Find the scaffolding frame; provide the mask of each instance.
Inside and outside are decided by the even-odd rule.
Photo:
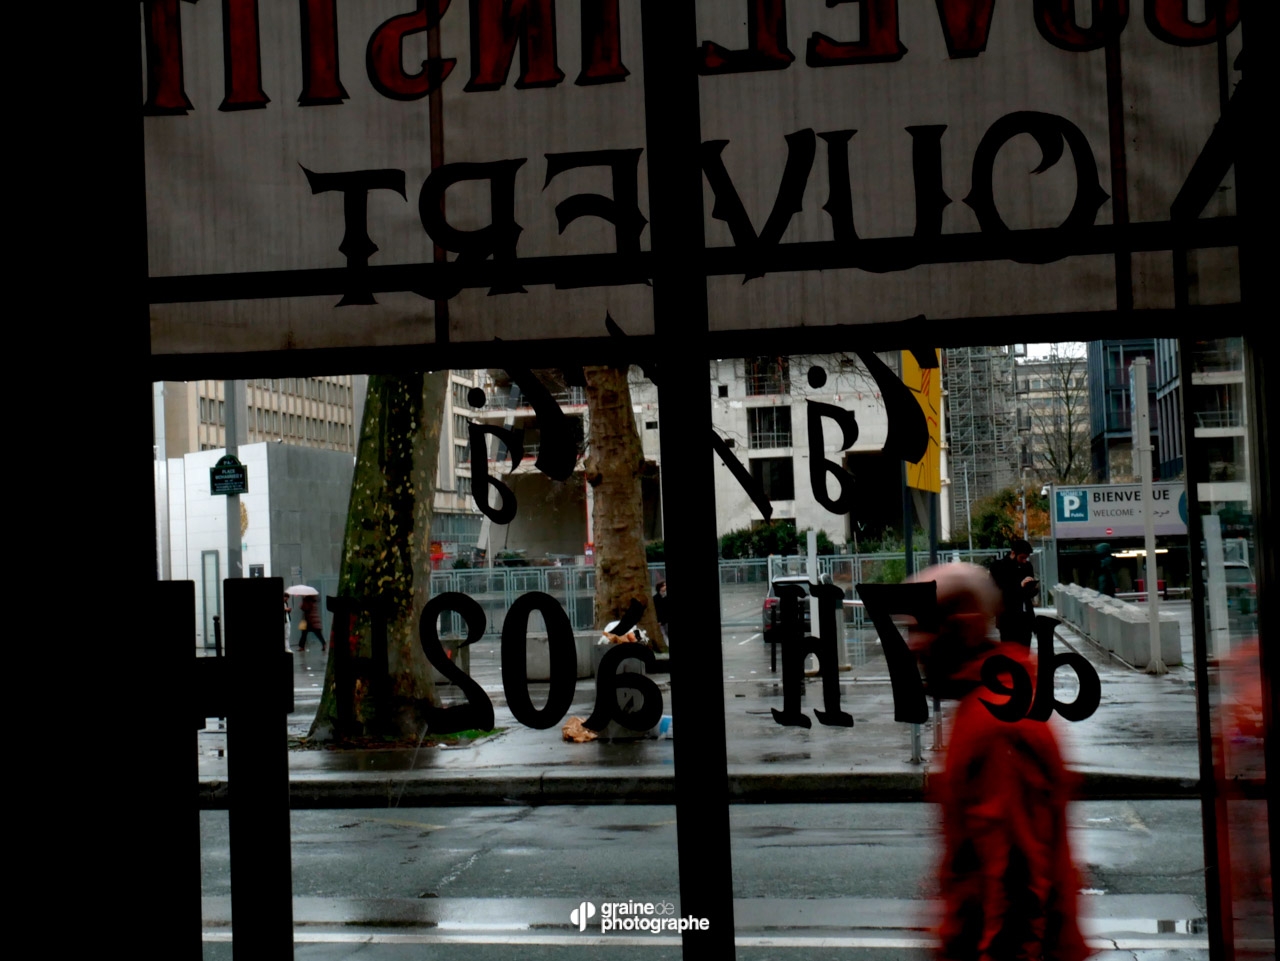
[[[947,414],[946,418],[953,519],[958,526],[960,518],[968,518],[970,505],[1020,482],[1021,441],[1018,429],[1016,386],[1015,351],[1011,345],[946,348],[944,352],[944,385],[946,389]],[[957,481],[967,476],[968,486]]]

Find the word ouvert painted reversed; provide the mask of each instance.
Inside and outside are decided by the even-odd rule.
[[[721,157],[729,140],[707,141],[701,145],[701,165],[714,197],[712,216],[726,223],[736,247],[749,253],[743,282],[765,275],[766,254],[776,249],[793,216],[801,212],[819,140],[827,147],[828,199],[821,209],[829,216],[834,244],[848,248],[859,244],[849,172],[849,151],[855,128],[818,132],[808,127],[785,136],[786,162],[771,211],[757,234]],[[498,267],[514,265],[523,227],[516,219],[518,179],[527,157],[480,162],[446,163],[431,171],[420,188],[417,207],[421,225],[434,244],[456,256],[460,266],[492,259]],[[982,233],[1003,234],[1010,231],[997,206],[993,184],[997,154],[1006,143],[1023,134],[1033,137],[1043,156],[1033,175],[1054,167],[1068,150],[1074,167],[1075,191],[1070,211],[1056,229],[1068,235],[1090,226],[1108,197],[1101,185],[1093,150],[1083,132],[1066,117],[1035,111],[1015,111],[992,122],[977,146],[972,161],[971,188],[963,202],[972,209]],[[641,234],[647,222],[638,205],[640,148],[545,154],[544,190],[558,174],[581,167],[609,169],[613,195],[575,194],[555,205],[558,232],[584,216],[600,218],[614,227],[614,254],[635,257],[641,253]],[[394,168],[320,172],[300,167],[313,194],[340,193],[343,199],[343,234],[333,240],[345,257],[351,284],[337,306],[377,303],[366,280],[370,256],[381,248],[369,234],[369,193],[388,190],[407,200],[406,171]],[[944,192],[942,166],[944,125],[917,125],[904,128],[911,140],[915,207],[914,242],[941,237],[944,210],[953,200]],[[490,222],[482,227],[463,230],[450,223],[445,211],[447,190],[465,181],[487,184]],[[1064,257],[1067,248],[1040,245],[1011,250],[1010,258],[1023,263],[1046,263]],[[882,263],[867,261],[860,265],[871,271],[901,270],[921,262],[909,252]],[[456,296],[459,287],[427,280],[416,292],[432,300]],[[525,293],[520,283],[509,280],[493,284],[489,294]],[[639,267],[616,283],[643,282],[644,273]]]

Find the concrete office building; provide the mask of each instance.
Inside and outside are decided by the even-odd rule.
[[[354,452],[367,380],[365,374],[313,377],[260,378],[246,381],[245,435],[247,442],[278,441],[295,446]],[[156,384],[157,446],[163,446],[162,456],[176,457],[191,452],[226,447],[226,402],[224,381],[202,380],[189,382],[165,382]]]
[[[243,536],[243,576],[281,577],[288,584],[306,583],[330,594],[336,590],[355,454],[368,380],[363,374],[328,377],[260,379],[246,382],[247,443],[240,445],[237,456],[249,471],[249,493],[241,496]],[[210,495],[209,469],[226,451],[226,400],[222,381],[155,384],[157,567],[162,579],[191,580],[197,583],[198,643],[212,644],[212,615],[221,610],[221,579],[228,577],[226,497]],[[469,556],[478,536],[481,516],[471,501],[466,446],[466,391],[476,383],[476,370],[452,370],[444,409],[430,546],[433,563],[447,566],[455,556]]]
[[[1023,440],[1022,466],[1036,489],[1047,483],[1086,483],[1092,471],[1088,380],[1085,357],[1081,355],[1020,360],[1016,367],[1018,411],[1018,427]]]
[[[1132,432],[1132,398],[1129,369],[1137,356],[1154,360],[1154,339],[1149,339],[1091,341],[1087,348],[1092,471],[1095,481],[1101,483],[1129,483],[1137,479]],[[1148,397],[1151,414],[1151,438],[1158,452],[1166,429],[1156,402],[1156,386],[1158,371],[1148,368]],[[1157,466],[1155,479],[1163,478]],[[1160,459],[1158,455],[1152,461],[1158,463]]]
[[[773,518],[793,520],[798,530],[824,529],[834,543],[852,548],[858,539],[877,538],[888,529],[902,529],[901,464],[880,454],[889,426],[878,386],[861,362],[851,355],[755,357],[713,361],[711,366],[712,424],[762,486],[773,507]],[[859,437],[847,451],[840,450],[841,434],[836,424],[824,420],[821,457],[853,473],[859,494],[851,514],[834,516],[815,498],[810,478],[810,437],[807,402],[829,404],[855,412]],[[717,529],[719,535],[760,522],[763,516],[728,468],[715,458]],[[820,366],[827,377],[821,387],[810,387],[807,371]],[[899,354],[892,352],[879,355],[891,368],[899,368]],[[833,483],[828,482],[828,494],[837,493]]]
[[[355,456],[369,376],[349,374],[313,377],[260,378],[245,382],[244,436],[247,443],[272,442],[290,447],[343,452]],[[164,546],[166,494],[171,482],[161,468],[169,459],[200,451],[225,450],[227,412],[224,382],[216,380],[156,383],[154,405],[157,470],[157,510],[162,540],[158,546],[159,566],[163,572],[169,555]],[[470,412],[465,391],[478,383],[476,370],[451,370],[445,410],[442,414],[442,434],[431,540],[437,563],[471,551],[479,535],[480,516],[470,498],[466,419]]]
[[[222,611],[222,581],[229,576],[281,577],[286,585],[308,583],[325,593],[336,589],[353,467],[351,453],[260,442],[240,447],[238,457],[247,470],[248,492],[240,495],[242,570],[229,571],[226,510],[231,498],[210,492],[210,470],[226,450],[220,449],[194,452],[166,461],[168,484],[166,504],[169,579],[196,582],[197,645],[213,646],[213,616]]]
[[[875,538],[902,527],[900,464],[880,454],[889,427],[878,386],[860,362],[851,355],[718,359],[709,366],[713,427],[762,486],[773,507],[773,518],[795,522],[797,529],[824,529],[835,544],[853,546],[859,538]],[[540,444],[535,413],[502,371],[490,371],[485,382],[486,408],[470,413],[477,421],[524,431],[525,460],[513,474],[503,446],[491,444],[488,470],[512,489],[522,507],[510,525],[487,525],[481,543],[495,553],[516,552],[530,561],[558,556],[568,561],[585,559],[590,536],[591,497],[581,469],[589,427],[585,391],[579,387],[552,384],[555,397],[572,424],[579,447],[579,461],[571,479],[556,483],[534,467]],[[831,404],[856,412],[859,437],[848,451],[841,451],[838,427],[828,422],[824,424],[823,456],[854,475],[861,495],[852,514],[835,517],[812,495],[807,401]],[[636,368],[631,369],[630,384],[635,422],[647,466],[642,472],[646,540],[662,539],[661,450],[659,440],[661,416],[656,387]],[[715,457],[717,535],[762,522],[762,514],[728,468]],[[822,388],[809,387],[807,373],[812,366],[821,366],[828,376]],[[880,355],[893,369],[899,366],[898,353]],[[950,516],[942,511],[942,537],[949,536]],[[714,457],[709,439],[704,455]]]

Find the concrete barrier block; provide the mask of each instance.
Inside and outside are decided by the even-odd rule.
[[[1179,627],[1176,619],[1171,616],[1161,616],[1160,621],[1160,657],[1167,668],[1182,664],[1182,648]],[[1144,611],[1135,609],[1132,621],[1134,651],[1133,658],[1125,658],[1136,667],[1145,669],[1149,665],[1151,648],[1149,623]]]
[[[1107,605],[1104,600],[1095,597],[1086,602],[1083,612],[1083,621],[1082,625],[1090,637],[1095,639],[1099,638],[1102,628],[1102,618],[1106,616]]]
[[[1073,624],[1080,624],[1082,615],[1083,595],[1083,589],[1079,585],[1072,584],[1068,585],[1061,585],[1061,592],[1055,587],[1055,597],[1059,600],[1058,613],[1061,618]]]
[[[1134,617],[1133,612],[1128,609],[1121,609],[1115,615],[1117,627],[1117,645],[1113,652],[1124,661],[1130,664],[1134,664],[1144,638],[1143,632],[1145,625]]]
[[[1088,616],[1087,612],[1091,603],[1100,596],[1097,592],[1087,588],[1081,588],[1077,593],[1074,607],[1076,614],[1076,618],[1075,623],[1082,627],[1086,627]]]
[[[1075,604],[1078,619],[1077,623],[1083,626],[1087,620],[1087,613],[1090,603],[1093,598],[1087,591],[1081,591],[1077,597]]]
[[[1176,617],[1162,615],[1160,619],[1160,636],[1161,656],[1166,666],[1174,666],[1183,664],[1182,643],[1181,634]]]
[[[530,681],[549,682],[551,675],[548,637],[544,634],[533,634],[526,638],[526,654],[527,676]],[[593,661],[593,654],[598,633],[584,634],[575,634],[576,662],[576,678],[581,679],[594,677],[598,661]]]
[[[1100,633],[1096,640],[1104,649],[1123,656],[1120,651],[1124,645],[1123,635],[1124,615],[1109,605],[1102,605],[1099,610]]]

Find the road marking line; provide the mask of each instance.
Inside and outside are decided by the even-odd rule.
[[[739,646],[744,645],[762,636],[760,632],[757,632],[746,639],[746,640],[739,642]]]
[[[442,887],[454,881],[475,864],[476,862],[487,851],[476,851],[462,864],[449,874],[442,878],[439,882],[437,886]]]

